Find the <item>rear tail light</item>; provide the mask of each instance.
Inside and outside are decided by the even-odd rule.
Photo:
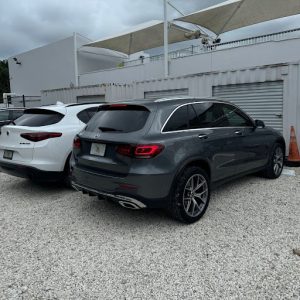
[[[164,147],[163,145],[159,144],[151,144],[149,145],[135,145],[137,146],[129,145],[119,145],[116,150],[119,154],[130,157],[146,159],[152,158],[156,156],[163,151]]]
[[[32,133],[24,133],[20,134],[21,137],[25,139],[33,142],[37,142],[53,138],[57,138],[62,136],[62,133],[52,132],[36,132]]]
[[[81,142],[79,138],[77,137],[76,137],[73,142],[73,148],[76,149],[80,149],[81,147]]]
[[[138,158],[151,158],[156,156],[162,151],[164,147],[161,145],[157,144],[155,145],[140,145],[136,146],[134,152],[134,156]]]
[[[132,146],[130,145],[119,145],[116,150],[117,152],[118,153],[122,155],[131,157],[132,155]]]

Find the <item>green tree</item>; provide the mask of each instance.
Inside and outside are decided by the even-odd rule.
[[[3,93],[9,93],[10,91],[9,74],[8,65],[8,61],[6,60],[1,61],[0,59],[0,103],[4,102],[3,101]]]

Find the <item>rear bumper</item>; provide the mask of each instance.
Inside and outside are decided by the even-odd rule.
[[[127,208],[134,209],[142,209],[147,207],[144,203],[138,200],[133,198],[120,195],[109,194],[107,193],[102,192],[89,188],[83,186],[72,182],[71,184],[74,189],[78,191],[80,191],[84,194],[88,194],[91,196],[98,196],[108,198],[120,203],[122,206]]]
[[[63,175],[63,172],[55,172],[43,171],[36,168],[18,164],[0,161],[0,172],[1,172],[18,177],[24,178],[28,178],[33,179],[37,181],[57,181],[61,179]]]
[[[130,174],[125,177],[111,177],[88,171],[79,168],[75,165],[72,169],[72,183],[74,188],[85,193],[92,195],[100,195],[114,198],[117,202],[128,201],[131,203],[136,203],[139,208],[149,207],[153,208],[166,206],[172,182],[172,176],[168,175],[134,174]]]

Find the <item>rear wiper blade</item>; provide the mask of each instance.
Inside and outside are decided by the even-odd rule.
[[[100,130],[104,132],[112,131],[113,132],[121,132],[124,130],[121,130],[113,128],[107,127],[98,127],[99,129]]]

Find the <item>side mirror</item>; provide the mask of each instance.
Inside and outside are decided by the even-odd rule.
[[[258,128],[265,128],[266,127],[264,122],[260,120],[255,120],[255,126]]]

